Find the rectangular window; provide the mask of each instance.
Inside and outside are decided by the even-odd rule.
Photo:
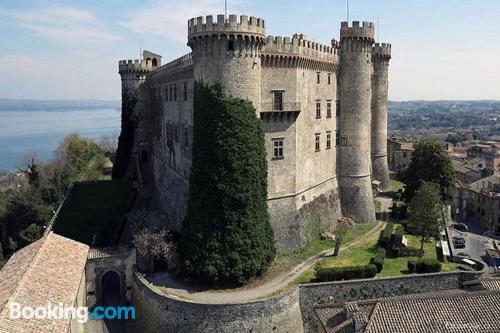
[[[282,111],[283,109],[283,91],[274,91],[273,94],[273,111]]]
[[[328,85],[331,85],[331,73],[328,73]]]
[[[169,85],[170,94],[169,95],[169,101],[172,101],[173,99],[173,89],[172,85]]]
[[[332,102],[331,100],[327,100],[327,113],[326,117],[329,118],[333,117],[332,116]]]
[[[187,82],[184,82],[184,101],[187,101],[188,99],[188,94],[187,89],[188,91],[187,87],[188,88]]]
[[[316,100],[316,118],[321,118],[321,102],[320,100]]]
[[[177,84],[174,84],[174,101],[177,101]]]
[[[347,138],[343,137],[342,139],[341,137],[341,146],[347,146]]]
[[[165,87],[165,101],[168,101],[168,87]]]
[[[336,100],[336,116],[339,117],[340,115],[340,100]]]
[[[331,149],[331,132],[329,131],[327,131],[326,138],[326,149]]]
[[[317,84],[321,83],[320,82],[320,72],[317,72]]]
[[[284,139],[282,138],[274,138],[276,139],[272,139],[273,145],[273,159],[283,159],[284,157],[283,151],[284,143]]]
[[[340,134],[339,130],[336,130],[336,141],[335,145],[338,146],[340,145]]]
[[[320,133],[316,133],[315,136],[315,150],[316,152],[320,151]]]
[[[228,40],[228,49],[229,51],[233,51],[234,49],[234,41],[232,40]]]
[[[189,146],[189,135],[188,128],[185,128],[184,132],[185,136],[185,147],[188,148]]]

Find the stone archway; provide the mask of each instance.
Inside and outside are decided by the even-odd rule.
[[[112,270],[110,270],[103,274],[101,278],[102,294],[101,301],[101,305],[108,306],[118,305],[122,304],[121,285],[120,281],[120,277],[118,273]]]

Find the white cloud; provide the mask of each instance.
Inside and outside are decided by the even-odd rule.
[[[0,17],[6,24],[27,30],[36,36],[50,40],[57,43],[78,45],[82,47],[88,47],[121,40],[121,38],[115,34],[106,31],[102,23],[92,11],[69,7],[49,7],[36,9],[29,11],[2,10]]]
[[[122,22],[122,25],[137,33],[158,34],[172,41],[185,43],[187,39],[187,20],[191,18],[206,15],[216,15],[224,12],[224,6],[222,1],[218,0],[187,0],[183,1],[168,0],[164,1],[154,1],[151,6],[141,9],[135,9],[129,13],[129,17],[126,21]],[[228,9],[230,13],[238,12],[239,1],[232,1]]]

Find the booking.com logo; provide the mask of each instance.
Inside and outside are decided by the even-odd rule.
[[[129,306],[109,306],[105,307],[101,306],[97,306],[91,311],[89,311],[88,307],[74,307],[72,306],[66,307],[61,303],[54,305],[48,302],[46,306],[32,307],[24,306],[19,303],[11,303],[9,306],[9,315],[10,319],[47,319],[52,320],[75,319],[80,323],[84,323],[90,320],[100,320],[104,319],[109,320],[135,320],[135,307]]]

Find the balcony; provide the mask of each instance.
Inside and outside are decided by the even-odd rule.
[[[299,102],[290,102],[274,103],[270,102],[272,103],[261,103],[261,113],[288,113],[286,112],[299,113],[301,110],[301,103]]]

